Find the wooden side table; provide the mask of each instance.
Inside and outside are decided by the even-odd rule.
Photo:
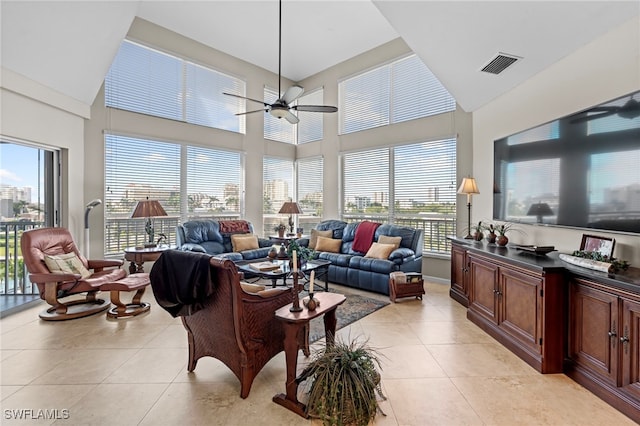
[[[175,246],[163,245],[147,248],[131,247],[124,249],[124,256],[125,260],[131,262],[129,268],[130,274],[144,272],[143,266],[144,262],[150,262],[158,259],[164,251],[177,248]]]
[[[336,315],[336,308],[346,300],[344,295],[334,293],[325,292],[316,294],[314,298],[321,303],[313,312],[305,309],[299,312],[290,312],[291,303],[275,311],[276,318],[283,321],[285,335],[284,346],[287,372],[286,383],[286,394],[279,393],[273,397],[273,401],[307,419],[306,406],[297,399],[298,382],[296,382],[298,342],[299,333],[303,333],[310,320],[323,315],[326,340],[326,345],[332,345],[335,341]]]

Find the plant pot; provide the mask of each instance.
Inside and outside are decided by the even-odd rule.
[[[487,234],[486,238],[487,242],[491,244],[496,242],[497,236],[494,232],[491,232]]]
[[[484,237],[483,233],[481,232],[475,232],[473,235],[473,239],[476,241],[482,241],[482,240]]]
[[[279,238],[283,238],[285,233],[285,229],[279,229],[278,232],[278,236]]]
[[[499,235],[496,240],[496,244],[500,246],[506,246],[509,241],[508,238],[504,235]]]

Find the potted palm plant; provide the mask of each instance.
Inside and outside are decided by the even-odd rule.
[[[321,419],[324,425],[353,425],[364,426],[369,424],[375,417],[379,409],[377,397],[386,399],[382,392],[379,372],[380,364],[376,351],[368,346],[367,341],[361,342],[354,340],[347,343],[337,339],[334,344],[315,351],[311,361],[300,375],[299,382],[306,382],[306,389],[308,393],[307,412],[309,416]]]

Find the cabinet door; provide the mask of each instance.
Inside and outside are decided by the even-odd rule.
[[[533,353],[540,354],[542,343],[542,277],[530,275],[512,269],[500,268],[498,298],[500,302],[500,311],[498,316],[499,326],[502,330],[515,338],[530,349]],[[562,328],[562,323],[556,325]]]
[[[468,270],[466,250],[452,243],[451,260],[451,288],[450,295],[456,300],[466,306],[468,305],[466,278]]]
[[[620,332],[620,343],[622,355],[622,385],[626,391],[634,394],[636,398],[640,398],[640,357],[639,353],[640,349],[640,303],[626,299],[622,299],[623,320]]]
[[[496,324],[498,323],[497,314],[497,307],[498,299],[497,295],[498,275],[498,267],[489,261],[468,253],[469,262],[468,287],[469,309]]]
[[[569,331],[569,356],[579,367],[599,376],[605,381],[617,387],[617,359],[619,324],[617,324],[618,312],[618,296],[598,290],[584,284],[579,280],[571,281]]]

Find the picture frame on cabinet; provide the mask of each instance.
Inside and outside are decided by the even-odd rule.
[[[582,251],[597,252],[604,256],[608,256],[610,259],[613,255],[615,243],[615,239],[607,237],[598,236],[594,235],[583,234],[580,249]]]

